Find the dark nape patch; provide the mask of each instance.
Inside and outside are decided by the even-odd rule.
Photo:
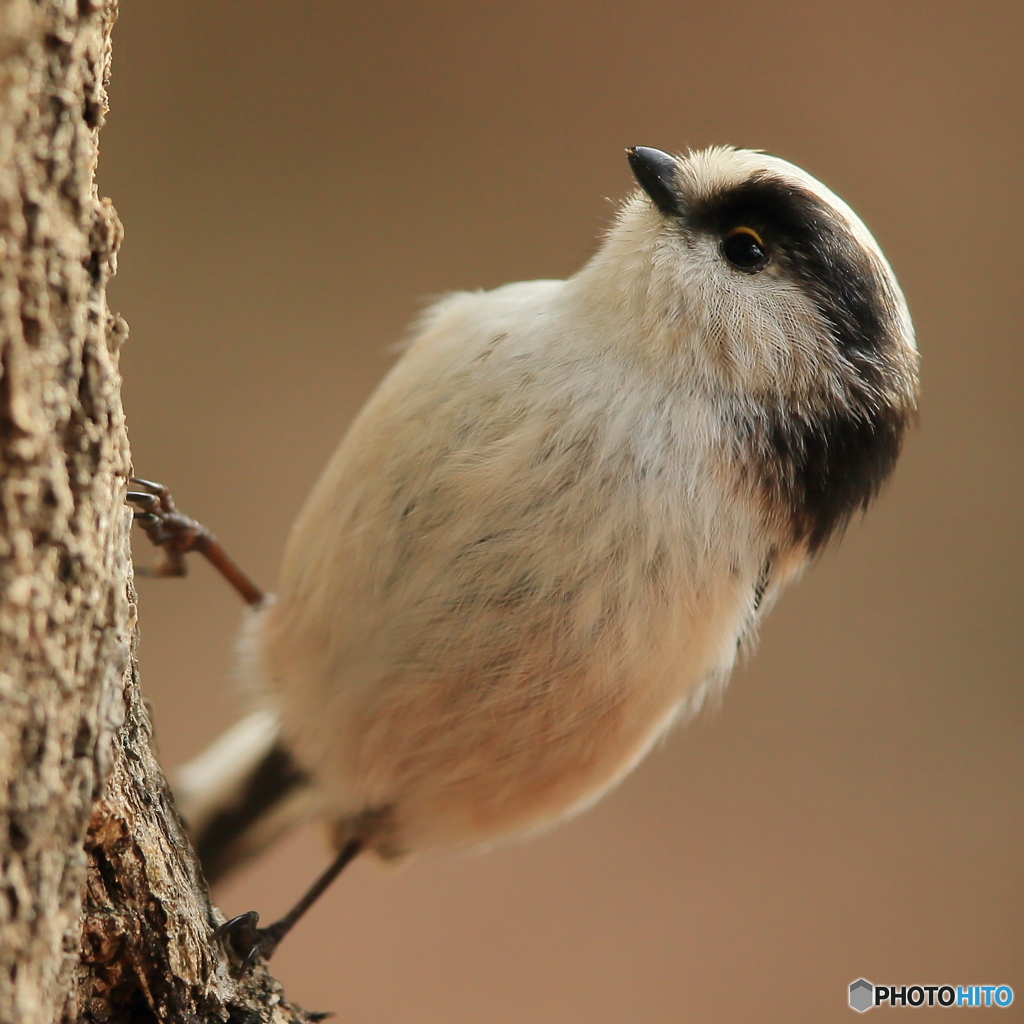
[[[805,544],[813,555],[832,537],[842,532],[853,514],[866,508],[896,465],[908,417],[902,411],[889,408],[871,413],[826,414],[813,420],[802,420],[783,410],[772,415],[762,451],[762,481],[772,501],[781,503],[790,518],[794,542]]]
[[[832,208],[806,189],[763,172],[687,211],[687,220],[696,228],[724,237],[737,227],[749,227],[758,233],[768,247],[770,259],[787,267],[807,290],[825,321],[830,325],[839,351],[856,363],[867,384],[877,384],[877,363],[871,358],[883,348],[896,327],[891,321],[894,307],[888,285],[872,261]]]
[[[769,249],[770,261],[800,284],[829,328],[840,360],[847,393],[843,406],[808,416],[785,406],[784,396],[750,411],[737,425],[748,451],[754,452],[760,481],[769,498],[791,521],[793,538],[814,553],[844,528],[852,515],[867,506],[895,466],[913,402],[899,403],[884,396],[902,393],[907,384],[892,357],[903,327],[898,320],[899,303],[883,270],[853,236],[845,222],[827,203],[800,185],[761,171],[750,179],[692,207],[685,213],[691,228],[723,237],[740,226],[755,230]]]
[[[309,782],[308,777],[284,748],[275,745],[267,754],[246,781],[246,787],[239,793],[237,802],[214,815],[200,834],[191,837],[207,883],[212,884],[225,874],[239,859],[239,841],[250,827],[284,798]]]

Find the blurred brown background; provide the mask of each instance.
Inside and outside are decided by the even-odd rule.
[[[484,854],[427,858],[393,872],[358,863],[284,945],[273,965],[291,997],[313,1009],[336,1010],[343,1024],[650,1024],[847,1021],[846,985],[862,975],[879,984],[1010,983],[1019,995],[999,1021],[1024,1020],[1021,725],[1022,460],[1022,20],[1020,3],[974,2],[466,3],[178,0],[166,4],[125,0],[116,32],[111,116],[102,138],[101,191],[112,197],[128,231],[112,299],[133,331],[124,356],[125,395],[137,472],[170,484],[182,507],[209,524],[257,579],[271,586],[288,525],[348,421],[393,358],[388,349],[429,295],[575,271],[632,183],[622,148],[633,143],[675,149],[724,142],[765,148],[804,165],[850,201],[874,230],[907,291],[925,360],[922,418],[893,483],[875,509],[785,597],[765,626],[758,655],[735,676],[722,707],[675,734],[614,794],[585,816],[544,837]],[[237,599],[199,563],[188,582],[140,581],[143,671],[165,763],[171,768],[196,752],[240,713],[229,677]],[[326,846],[311,827],[217,894],[224,911],[278,914],[325,863]]]

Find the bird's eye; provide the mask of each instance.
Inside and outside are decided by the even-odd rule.
[[[726,259],[735,267],[747,273],[754,274],[763,269],[770,262],[766,246],[758,234],[749,228],[741,227],[731,231],[722,242],[721,250]]]

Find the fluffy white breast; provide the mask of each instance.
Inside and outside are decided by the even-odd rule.
[[[288,546],[277,604],[267,611],[257,634],[261,672],[283,714],[290,746],[319,779],[335,815],[344,818],[372,808],[388,808],[392,826],[380,843],[396,851],[436,843],[477,842],[538,826],[591,800],[632,766],[682,705],[729,670],[770,545],[755,501],[742,501],[721,452],[730,446],[708,397],[631,355],[621,339],[594,332],[580,290],[559,282],[532,282],[444,300],[355,422],[302,512]]]

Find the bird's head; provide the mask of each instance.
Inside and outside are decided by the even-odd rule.
[[[846,203],[805,171],[786,161],[759,152],[722,147],[676,156],[641,146],[626,151],[640,188],[625,202],[600,251],[577,278],[609,323],[619,309],[623,344],[659,372],[675,376],[681,387],[698,390],[736,421],[741,451],[774,499],[791,511],[796,535],[814,550],[843,525],[855,509],[865,506],[895,463],[903,433],[916,411],[918,357],[907,305],[890,267],[870,232]]]

